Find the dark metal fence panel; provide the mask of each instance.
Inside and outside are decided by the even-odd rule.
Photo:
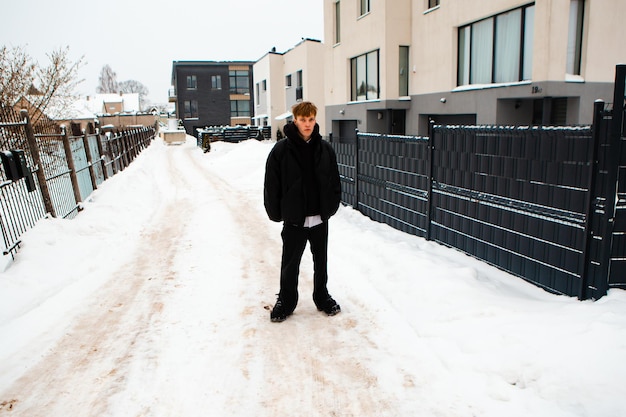
[[[433,240],[458,249],[552,291],[578,296],[580,291],[585,244],[586,204],[592,167],[591,152],[593,141],[590,127],[570,128],[443,127],[437,125],[433,130],[433,178],[431,226]]]
[[[383,135],[359,133],[357,139],[357,148],[358,180],[357,189],[358,209],[371,218],[408,233],[425,237],[428,231],[428,217],[429,161],[428,138],[409,136]]]
[[[434,126],[431,138],[391,136],[359,133],[356,145],[332,143],[338,155],[343,186],[348,185],[343,200],[371,218],[399,229],[458,249],[553,292],[580,297],[584,272],[591,179],[593,171],[593,137],[591,127],[528,128]]]
[[[341,183],[342,193],[342,201],[356,208],[357,203],[356,196],[356,148],[355,144],[331,142],[332,145],[336,153]]]
[[[611,236],[612,245],[611,246],[608,284],[609,288],[621,288],[626,289],[626,65],[617,65],[616,74],[612,129],[612,140],[614,144],[612,147],[614,154],[616,169],[615,175],[617,180],[613,228]]]

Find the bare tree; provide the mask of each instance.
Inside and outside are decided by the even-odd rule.
[[[138,81],[134,80],[126,80],[128,81],[123,81],[119,83],[119,92],[126,93],[137,93],[139,97],[139,102],[140,110],[144,108],[145,99],[149,93],[149,91],[145,85]]]
[[[99,84],[96,91],[98,93],[104,94],[109,93],[120,93],[119,86],[117,79],[117,75],[110,66],[107,64],[102,67],[99,78]]]
[[[49,64],[41,67],[22,47],[8,48],[4,45],[0,50],[0,101],[7,106],[26,108],[34,125],[43,118],[62,118],[78,96],[74,92],[76,88],[83,80],[78,78],[78,72],[83,62],[83,56],[77,62],[71,62],[68,57],[69,47],[61,48],[48,54]]]
[[[33,84],[36,65],[22,47],[10,48],[3,46],[0,49],[0,103],[8,107],[15,105],[19,99],[27,94],[29,89]]]

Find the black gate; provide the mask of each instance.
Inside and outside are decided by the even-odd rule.
[[[604,109],[604,102],[597,102],[594,117],[594,131],[596,147],[594,153],[595,167],[593,180],[594,184],[589,214],[587,258],[585,277],[581,298],[598,298],[606,294],[609,288],[626,288],[626,156],[624,116],[626,95],[626,65],[617,65],[616,70],[615,90],[612,110]]]

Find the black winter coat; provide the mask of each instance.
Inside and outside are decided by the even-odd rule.
[[[316,125],[311,138],[313,149],[313,159],[314,181],[306,181],[302,173],[303,166],[302,157],[298,147],[303,145],[297,141],[303,141],[298,132],[297,128],[294,124],[290,123],[285,126],[284,131],[287,137],[277,142],[270,152],[266,164],[264,187],[264,205],[269,218],[273,221],[302,226],[307,215],[307,196],[312,192],[317,192],[319,197],[319,214],[323,221],[327,221],[338,209],[341,198],[341,187],[335,151],[330,144],[322,139],[319,133],[319,126]],[[316,190],[307,189],[307,184],[316,184]]]

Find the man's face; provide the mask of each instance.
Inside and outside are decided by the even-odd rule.
[[[310,138],[314,129],[316,123],[316,119],[314,115],[307,116],[299,116],[295,118],[294,123],[299,131],[301,136],[305,139]]]

